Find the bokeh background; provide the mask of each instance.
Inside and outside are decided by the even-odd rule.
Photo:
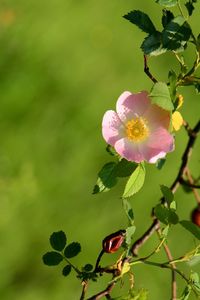
[[[0,199],[0,289],[1,300],[46,300],[79,299],[81,287],[74,275],[64,278],[61,274],[61,267],[50,268],[42,264],[42,255],[50,250],[48,239],[52,231],[65,230],[69,241],[79,241],[82,246],[82,253],[72,261],[79,266],[89,263],[94,263],[101,246],[101,239],[110,233],[126,226],[127,220],[122,211],[120,196],[124,187],[124,180],[112,192],[93,196],[92,190],[96,180],[97,173],[103,164],[111,159],[105,150],[105,143],[101,135],[101,122],[104,112],[108,109],[114,109],[116,100],[125,89],[135,92],[145,89],[149,90],[152,84],[143,72],[143,58],[139,47],[144,37],[143,33],[123,19],[122,15],[133,9],[139,9],[149,13],[157,27],[161,28],[159,17],[161,9],[154,1],[128,0],[109,1],[75,0],[45,0],[41,1],[29,0],[1,0],[0,5]],[[183,128],[176,138],[176,150],[168,156],[168,162],[160,172],[151,164],[147,169],[145,188],[131,200],[135,215],[137,228],[135,238],[139,237],[151,222],[150,214],[152,206],[156,204],[160,196],[159,184],[170,185],[178,170],[187,138]],[[146,288],[150,290],[148,299],[170,299],[170,272],[166,270],[158,270],[154,267],[146,266],[139,266],[134,269],[136,288]],[[191,235],[177,225],[169,236],[169,244],[175,257],[193,248],[196,242]],[[198,117],[199,108],[199,97],[192,88],[181,89],[186,100],[182,110],[183,115],[193,127]],[[160,80],[167,81],[167,73],[172,66],[177,71],[179,66],[171,54],[166,54],[150,61],[151,72]],[[189,219],[191,210],[196,204],[192,194],[186,194],[179,188],[176,198],[181,219]],[[194,175],[197,176],[199,168],[198,141],[190,165]],[[195,34],[199,34],[199,3],[191,21]],[[104,288],[109,276],[99,282],[91,285],[90,294]],[[154,248],[157,242],[155,236],[141,251],[141,255],[148,253]],[[189,51],[186,57],[190,66],[194,56],[193,49],[189,47]],[[157,255],[154,260],[167,260],[164,256]],[[184,285],[178,278],[180,294]],[[189,269],[187,265],[181,267],[188,275]],[[104,262],[112,261],[114,257],[105,257]],[[198,270],[198,264],[192,268]],[[125,291],[126,284],[121,291]]]

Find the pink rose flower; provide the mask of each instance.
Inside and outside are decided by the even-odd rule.
[[[165,110],[154,104],[152,104],[147,92],[145,91],[135,94],[125,91],[119,98],[116,105],[116,112],[112,110],[108,110],[104,115],[102,125],[102,134],[107,143],[113,146],[118,154],[129,161],[133,161],[137,163],[144,161],[151,163],[155,163],[159,159],[165,157],[166,153],[170,152],[174,150],[174,138],[168,131],[170,120],[170,112]]]

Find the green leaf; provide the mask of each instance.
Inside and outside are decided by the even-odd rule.
[[[199,293],[200,291],[200,286],[199,277],[198,273],[194,272],[192,272],[190,276],[190,280],[193,286],[194,288],[195,286],[195,288]]]
[[[176,211],[177,207],[176,201],[174,199],[170,204],[169,208],[175,211]]]
[[[200,48],[200,35],[199,33],[196,40],[197,44],[197,50],[199,50]]]
[[[197,1],[195,1],[189,0],[189,1],[185,3],[186,8],[188,12],[189,16],[191,16],[195,8],[193,4],[195,2]]]
[[[161,204],[158,204],[154,209],[154,213],[158,220],[167,225],[169,223],[168,220],[168,209]]]
[[[159,204],[154,208],[154,212],[157,218],[163,223],[167,225],[170,224],[174,224],[174,225],[178,223],[179,222],[178,215],[172,210],[168,208],[161,204]]]
[[[50,243],[53,249],[60,251],[62,251],[66,245],[66,236],[64,232],[62,231],[57,231],[59,232],[54,232],[50,237]]]
[[[64,251],[64,254],[66,258],[71,258],[77,256],[81,251],[81,247],[80,243],[76,242],[73,242],[67,246]]]
[[[53,251],[52,252],[48,252],[43,255],[43,262],[45,265],[52,266],[58,265],[63,259],[63,257],[60,253]]]
[[[119,156],[117,152],[115,150],[111,145],[107,145],[106,150],[111,156]]]
[[[200,228],[191,222],[187,220],[183,220],[183,221],[178,222],[187,230],[191,233],[198,239],[200,240]]]
[[[135,169],[136,169],[137,165],[136,163],[128,161],[124,159],[122,159],[118,162],[110,162],[104,165],[103,167],[98,174],[98,177],[97,182],[94,188],[93,193],[94,194],[108,191],[117,184],[117,177],[126,177],[130,176]]]
[[[170,205],[174,198],[174,196],[172,192],[167,186],[163,185],[161,185],[160,188],[163,195],[165,199],[168,204],[169,208],[170,206]]]
[[[162,39],[161,33],[157,31],[158,32],[156,32],[152,34],[147,36],[144,40],[141,46],[141,48],[145,55],[156,56],[160,55],[166,52],[167,50],[162,48],[162,42],[161,37]]]
[[[155,32],[156,30],[151,20],[147,14],[143,13],[143,12],[138,10],[134,10],[123,16],[125,19],[129,20],[129,21],[137,26],[143,31],[150,34]]]
[[[184,192],[188,194],[191,193],[192,193],[192,188],[186,185],[181,185]],[[189,181],[185,181],[188,182],[189,184]]]
[[[163,6],[168,7],[172,7],[177,5],[177,0],[156,0],[157,3]]]
[[[116,175],[114,171],[116,166],[116,162],[110,162],[106,164],[105,164],[98,174],[98,177],[97,182],[94,188],[93,193],[94,194],[107,191],[109,190],[116,185],[117,181]]]
[[[129,245],[131,244],[133,235],[134,235],[136,228],[134,225],[132,226],[130,226],[126,228],[126,244]]]
[[[173,102],[175,102],[176,98],[176,87],[177,77],[176,73],[172,70],[170,70],[168,76],[170,86],[169,87],[170,95]]]
[[[67,265],[63,268],[62,272],[63,276],[68,276],[70,273],[72,268],[71,265]]]
[[[187,285],[184,290],[181,296],[180,300],[188,300],[190,295],[192,291],[192,288],[188,285]]]
[[[160,82],[158,82],[154,84],[151,90],[150,95],[151,100],[152,104],[155,104],[164,109],[170,111],[172,111],[174,107],[172,102],[171,99],[168,87],[167,87],[166,83]]]
[[[166,158],[162,158],[164,159],[159,159],[156,164],[157,169],[160,170],[162,169],[166,161]]]
[[[195,89],[197,94],[199,94],[200,92],[200,83],[194,83]]]
[[[184,50],[183,46],[184,47],[189,39],[191,34],[191,30],[189,25],[182,16],[177,16],[167,24],[162,33],[162,37],[163,47],[169,50]]]
[[[162,236],[166,238],[168,236],[169,230],[169,225],[168,225],[163,228],[161,234],[162,232]]]
[[[144,164],[139,164],[130,177],[127,182],[125,188],[123,195],[123,199],[124,198],[130,197],[139,191],[142,187],[144,183],[145,175],[145,169]]]
[[[121,160],[120,160],[118,164],[115,167],[115,168],[114,172],[117,177],[126,177],[130,176],[135,169],[136,169],[137,165],[136,163],[128,161],[124,159],[123,159]]]
[[[88,272],[92,271],[93,267],[91,264],[87,264],[83,267],[83,271]]]
[[[147,300],[148,298],[148,291],[142,288],[142,289],[137,290],[133,289],[130,290],[127,296],[120,298],[120,300]]]
[[[163,9],[162,24],[164,28],[165,28],[168,23],[173,19],[174,19],[174,16],[172,12],[168,10],[164,9]]]
[[[175,225],[179,222],[179,218],[177,214],[175,213],[174,209],[168,209],[168,214],[169,212],[168,219],[169,224],[171,224]]]
[[[200,261],[200,256],[193,256],[188,262],[187,260],[187,264],[191,267],[198,265],[199,265]]]
[[[123,203],[123,207],[127,216],[129,220],[129,224],[132,225],[134,224],[134,215],[133,210],[130,203],[126,198],[122,198]]]

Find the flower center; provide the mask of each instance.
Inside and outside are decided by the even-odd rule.
[[[129,140],[136,142],[140,142],[146,139],[149,135],[149,129],[147,125],[147,121],[146,119],[141,117],[137,117],[127,122],[125,126],[126,130],[126,134]]]

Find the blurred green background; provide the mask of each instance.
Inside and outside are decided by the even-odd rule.
[[[99,170],[104,163],[111,159],[105,151],[105,143],[101,135],[101,122],[104,112],[108,109],[114,109],[116,100],[125,89],[135,92],[145,89],[149,90],[152,84],[143,72],[143,58],[139,47],[144,37],[143,33],[123,19],[122,15],[133,9],[139,9],[149,13],[156,25],[161,28],[158,16],[162,9],[152,1],[136,1],[48,0],[39,1],[31,0],[2,0],[0,6],[0,209],[0,277],[0,290],[1,300],[46,300],[79,299],[81,286],[75,277],[63,278],[60,267],[52,268],[43,265],[41,258],[44,253],[50,250],[48,239],[52,231],[63,230],[67,233],[68,241],[79,241],[82,246],[82,253],[73,261],[79,266],[89,263],[94,263],[101,246],[101,240],[110,233],[126,226],[126,218],[122,211],[120,196],[123,190],[124,181],[109,193],[95,196],[91,194]],[[180,162],[180,156],[188,139],[182,128],[176,139],[176,150],[168,156],[168,162],[160,172],[152,165],[147,167],[146,187],[131,200],[135,215],[137,230],[134,238],[138,238],[151,222],[150,214],[152,206],[156,204],[160,196],[159,184],[169,185],[177,173]],[[149,299],[170,299],[170,272],[147,266],[139,266],[134,269],[136,289],[143,287],[150,290]],[[191,235],[177,225],[169,236],[169,244],[175,257],[194,247],[196,242]],[[181,89],[185,99],[185,104],[182,110],[183,115],[193,127],[199,113],[199,97],[192,88]],[[150,61],[151,72],[160,80],[166,81],[169,67],[179,68],[172,54],[166,54]],[[196,206],[193,194],[184,194],[180,188],[175,196],[178,202],[178,211],[182,219],[188,219],[192,208]],[[198,176],[199,164],[199,154],[195,151],[190,165],[194,175]],[[91,285],[90,294],[103,289],[109,277]],[[199,34],[199,2],[192,21],[195,34]],[[148,253],[154,248],[157,242],[155,236],[141,251],[141,255]],[[193,49],[189,47],[189,54],[185,57],[192,63]],[[184,284],[178,279],[180,294]],[[183,269],[188,275],[189,269],[186,265]],[[113,258],[105,257],[104,263]],[[157,259],[167,260],[164,256]],[[196,265],[193,270],[199,270]],[[195,149],[200,146],[197,142]]]

